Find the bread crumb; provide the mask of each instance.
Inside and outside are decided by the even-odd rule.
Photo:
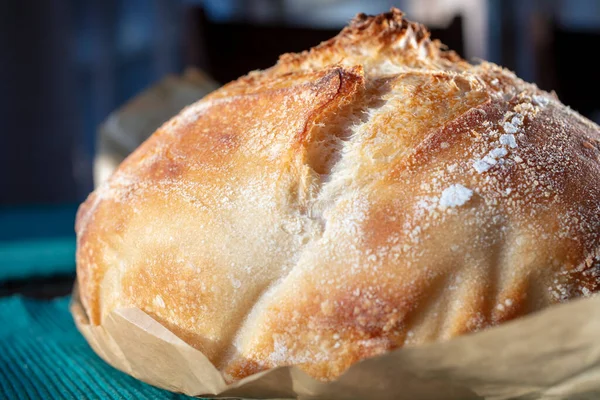
[[[482,161],[492,166],[496,164],[497,164],[497,161],[494,157],[490,155],[486,155],[481,161]]]
[[[505,148],[496,148],[492,150],[485,156],[480,160],[476,161],[473,165],[473,167],[478,173],[482,173],[490,169],[490,168],[498,163],[498,159],[503,157],[509,153]]]
[[[505,148],[499,147],[501,148],[496,148],[492,150],[489,152],[489,156],[495,159],[497,158],[501,158],[507,155],[508,153],[508,152]]]
[[[485,172],[490,169],[492,165],[488,163],[483,160],[478,160],[473,164],[473,168],[479,173],[481,173]]]
[[[518,130],[518,128],[510,122],[505,122],[503,126],[504,131],[508,134],[513,134],[517,132]]]
[[[549,99],[543,96],[539,95],[533,95],[533,98],[532,98],[534,105],[538,106],[543,107],[547,106],[549,102]]]
[[[441,207],[453,207],[460,206],[466,203],[472,196],[473,192],[469,189],[460,184],[454,184],[444,190],[441,195],[439,203]]]
[[[516,127],[517,127],[521,126],[523,123],[524,117],[522,114],[518,113],[516,113],[512,118],[510,123]]]
[[[512,148],[516,148],[518,146],[515,138],[514,134],[502,134],[499,140],[502,145],[510,146],[508,147]]]

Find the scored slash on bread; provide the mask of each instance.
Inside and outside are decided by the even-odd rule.
[[[284,55],[274,67],[242,77],[183,110],[134,152],[104,185],[94,192],[80,208],[77,218],[77,272],[82,302],[93,324],[101,324],[105,315],[120,307],[138,307],[202,352],[232,381],[275,366],[295,364],[318,379],[332,380],[358,360],[400,347],[442,340],[489,327],[575,297],[587,296],[598,290],[598,245],[600,241],[600,128],[560,103],[558,99],[489,62],[471,65],[430,37],[424,26],[405,20],[398,9],[376,16],[358,15],[338,36],[304,53]]]

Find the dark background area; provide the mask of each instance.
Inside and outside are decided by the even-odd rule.
[[[556,91],[563,102],[595,121],[600,122],[600,80],[596,78],[596,52],[600,43],[600,0],[416,0],[393,1],[313,0],[80,0],[2,0],[0,4],[0,283],[0,295],[17,292],[49,296],[69,290],[73,277],[74,235],[72,229],[76,207],[93,188],[93,168],[97,129],[110,113],[144,89],[169,74],[179,74],[188,66],[197,66],[222,85],[252,70],[271,67],[281,53],[305,50],[333,36],[358,12],[380,13],[395,5],[406,12],[408,17],[429,26],[433,35],[470,60],[488,59],[514,71],[525,80],[536,82],[543,89]],[[31,265],[30,271],[42,271],[45,265],[63,265],[62,269],[52,269],[33,278],[25,273],[18,275],[22,265]],[[2,270],[13,270],[9,278],[2,280]]]
[[[273,64],[281,53],[306,49],[334,35],[352,15],[359,11],[382,12],[395,5],[407,11],[408,16],[428,24],[434,35],[464,56],[490,59],[515,71],[526,80],[536,81],[543,89],[554,89],[565,103],[597,121],[600,108],[594,58],[600,33],[600,2],[595,0],[543,1],[526,0],[404,1],[283,1],[278,0],[248,1],[115,0],[61,1],[4,0],[0,7],[0,205],[79,203],[92,188],[92,166],[96,128],[109,113],[140,91],[167,74],[181,72],[185,66],[199,66],[220,83],[225,83],[253,69],[265,68]]]
[[[167,74],[181,72],[185,66],[198,66],[220,83],[226,83],[253,69],[265,68],[273,64],[280,53],[304,50],[332,36],[357,12],[382,12],[395,5],[405,10],[410,17],[428,24],[435,36],[466,57],[486,58],[510,68],[526,80],[534,81],[545,89],[554,89],[565,103],[589,117],[598,121],[600,106],[594,59],[600,33],[600,0],[543,1],[525,0],[405,1],[274,0],[250,1],[115,0],[61,1],[4,0],[0,8],[0,205],[79,203],[92,188],[92,167],[96,129],[109,113],[140,91]]]

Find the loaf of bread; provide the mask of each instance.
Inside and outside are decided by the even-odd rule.
[[[439,341],[487,328],[563,301],[592,294],[599,289],[600,199],[600,128],[559,102],[557,98],[490,62],[471,65],[433,39],[423,26],[407,21],[398,9],[378,16],[358,15],[339,35],[304,53],[283,55],[274,67],[242,77],[183,110],[127,158],[113,175],[82,204],[77,217],[77,271],[81,299],[92,324],[101,324],[110,311],[123,307],[138,307],[192,346],[202,351],[230,382],[280,365],[296,365],[317,379],[332,381],[356,361],[401,347]]]

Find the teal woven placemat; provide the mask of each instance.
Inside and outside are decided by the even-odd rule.
[[[62,298],[50,301],[31,300],[16,296],[0,299],[0,393],[2,398],[13,399],[191,399],[190,397],[179,395],[153,387],[135,379],[109,366],[95,354],[77,330],[68,309],[69,298]]]

